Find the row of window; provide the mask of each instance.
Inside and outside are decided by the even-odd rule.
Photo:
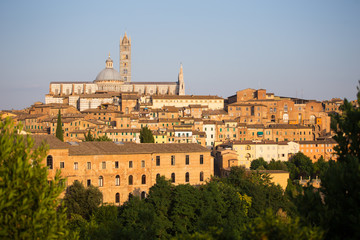
[[[102,176],[101,175],[98,179],[98,185],[99,187],[103,187],[104,185],[104,177]],[[133,185],[134,183],[134,179],[133,175],[130,175],[128,178],[128,185]],[[118,175],[116,175],[115,180],[115,186],[120,186],[120,176]],[[185,175],[185,182],[187,182],[188,183],[190,179],[190,175],[189,172],[186,172]],[[146,175],[142,175],[141,178],[141,183],[142,185],[146,184]],[[175,173],[172,173],[171,176],[171,182],[174,183],[176,182],[176,178]],[[200,182],[204,181],[204,174],[201,170],[199,177]],[[91,181],[89,178],[87,181],[87,186],[89,186],[91,185]],[[157,174],[157,178],[159,178],[161,174]]]
[[[115,195],[115,203],[120,203],[120,195],[121,194],[117,193]],[[146,197],[146,192],[144,191],[142,191],[140,195],[141,200],[145,199]],[[128,197],[129,201],[133,196],[131,193],[129,193]]]
[[[104,183],[104,179],[103,176],[100,176],[98,179],[98,185],[99,187],[103,187]],[[115,180],[115,186],[120,186],[120,176],[118,175],[116,175]],[[134,179],[132,175],[131,174],[128,178],[128,185],[133,185],[134,181]],[[146,184],[146,175],[142,175],[141,178],[141,184]],[[89,178],[87,181],[87,186],[89,186],[91,185],[91,181]]]
[[[47,166],[49,169],[53,169],[53,157],[50,155],[48,155],[47,158]],[[191,156],[187,155],[185,157],[185,164],[188,165],[190,164],[190,157]],[[156,166],[160,166],[160,156],[156,156]],[[175,155],[172,155],[171,158],[171,165],[175,165]],[[102,169],[106,169],[106,163],[104,160],[101,164]],[[200,155],[200,164],[202,164],[204,163],[204,159],[203,155]],[[74,162],[74,170],[78,170],[78,162]],[[87,169],[90,170],[91,170],[91,162],[87,162]],[[133,168],[133,161],[129,161],[128,164],[129,164],[129,168]],[[142,160],[141,163],[141,167],[144,168],[145,168],[145,160]],[[64,162],[60,162],[60,168],[64,168],[65,167],[65,163]],[[119,162],[117,161],[115,161],[115,168],[119,168]]]
[[[188,165],[190,164],[190,157],[191,156],[187,155],[185,157],[185,164]],[[160,166],[160,156],[156,156],[156,166]],[[171,165],[175,165],[175,155],[172,155],[171,158]],[[203,155],[200,155],[200,164],[203,164],[204,160]]]

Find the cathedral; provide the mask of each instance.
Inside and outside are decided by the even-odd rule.
[[[81,111],[87,109],[97,108],[101,104],[106,103],[117,104],[121,93],[135,93],[140,96],[163,95],[185,95],[185,89],[182,65],[180,69],[177,82],[131,82],[131,38],[127,38],[126,32],[124,36],[120,41],[120,49],[119,72],[113,68],[113,61],[110,57],[105,61],[106,67],[98,74],[93,82],[50,82],[49,92],[45,97],[45,103],[66,103],[75,107]]]

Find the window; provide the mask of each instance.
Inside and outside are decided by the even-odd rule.
[[[106,162],[104,160],[102,163],[102,169],[106,169]]]
[[[90,170],[91,168],[91,162],[87,162],[87,169]]]
[[[189,182],[189,173],[188,171],[185,175],[185,182]]]
[[[116,175],[115,181],[115,185],[118,186],[120,185],[120,176],[118,175]]]
[[[157,181],[160,177],[160,176],[159,172],[156,176],[156,183]]]
[[[99,182],[99,187],[103,187],[103,178],[101,175],[98,180]]]
[[[133,168],[133,161],[129,161],[129,168]]]
[[[131,174],[128,179],[128,183],[129,185],[133,185],[133,177]]]
[[[145,161],[143,159],[141,162],[141,167],[144,168],[145,168]]]
[[[48,157],[47,155],[47,165],[48,169],[53,169],[53,158],[50,154]]]
[[[171,165],[175,165],[175,155],[172,155],[171,158]]]
[[[141,193],[141,200],[145,199],[146,197],[146,192],[144,191],[142,192]]]
[[[171,176],[171,182],[174,183],[175,183],[175,173],[172,173]]]
[[[204,179],[204,173],[202,172],[200,172],[200,181],[202,182]]]
[[[186,163],[184,164],[189,165],[189,155],[186,155]]]
[[[200,164],[203,164],[203,155],[200,155]]]
[[[156,166],[160,166],[160,156],[156,156]]]
[[[60,168],[64,168],[64,162],[60,162]]]
[[[142,184],[146,184],[146,175],[142,175],[142,176],[141,180],[142,178],[141,182]]]
[[[117,161],[115,161],[115,168],[119,168],[119,162]]]
[[[87,179],[87,186],[88,188],[91,184],[91,180],[89,179]]]
[[[78,162],[74,162],[74,170],[78,170]]]
[[[116,193],[115,198],[115,203],[119,203],[120,201],[120,194],[118,193]]]

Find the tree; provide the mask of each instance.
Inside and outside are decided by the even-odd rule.
[[[360,157],[360,108],[352,105],[346,98],[341,108],[343,113],[337,116],[333,116],[331,125],[336,134],[333,138],[337,141],[338,146],[334,148],[338,157],[336,162],[330,162],[329,167],[321,179],[322,183],[321,191],[324,195],[324,199],[325,207],[323,227],[328,231],[327,236],[336,239],[360,239],[360,230],[358,226],[360,219],[360,165],[359,161]],[[360,104],[360,91],[358,87],[357,99],[357,103]]]
[[[154,143],[154,138],[151,130],[146,126],[142,128],[141,127],[140,134],[140,142],[143,143]]]
[[[59,140],[64,141],[63,134],[62,123],[61,118],[61,114],[60,109],[59,109],[57,121],[56,136]]]
[[[282,170],[286,171],[288,170],[285,162],[278,160],[279,161],[275,161],[273,158],[268,165],[267,168],[267,170]]]
[[[84,141],[95,141],[95,139],[90,130],[89,130],[87,134],[84,134]]]
[[[0,228],[0,239],[62,239],[69,238],[69,232],[66,228],[67,220],[64,209],[58,207],[60,204],[58,197],[64,188],[63,184],[63,180],[60,176],[60,172],[57,172],[54,179],[48,184],[48,168],[41,163],[46,155],[48,147],[44,144],[34,149],[34,141],[29,135],[25,136],[17,133],[22,131],[22,125],[14,126],[13,121],[8,118],[0,122]]]
[[[112,141],[108,136],[104,135],[103,136],[99,136],[99,137],[94,140],[96,141]]]
[[[92,186],[92,185],[86,188],[79,181],[75,181],[72,185],[67,188],[64,199],[64,203],[67,210],[68,215],[75,214],[81,215],[85,219],[89,219],[93,212],[98,208],[102,201],[102,194],[100,190],[96,187]]]
[[[251,163],[250,169],[252,170],[261,169],[267,169],[267,167],[268,163],[261,157],[260,158],[253,160]]]
[[[321,187],[318,192],[305,190],[304,195],[300,195],[298,206],[304,206],[299,208],[299,212],[302,216],[304,222],[309,222],[322,227],[326,232],[325,238],[330,239],[360,239],[360,230],[358,226],[360,221],[360,165],[359,161],[360,147],[360,111],[359,107],[355,107],[345,99],[341,109],[344,112],[340,115],[333,115],[332,120],[331,127],[336,134],[333,138],[337,141],[338,146],[334,148],[338,157],[336,162],[330,160],[328,168],[323,175],[320,175],[321,181]],[[358,87],[357,99],[357,103],[360,104],[360,92]]]
[[[268,208],[263,215],[256,218],[252,220],[245,231],[245,239],[260,239],[258,240],[267,239],[294,239],[298,240],[302,239],[306,240],[311,239],[313,240],[318,239],[318,240],[323,239],[323,232],[319,228],[313,227],[302,226],[298,218],[294,219],[288,218],[282,218],[276,215]]]
[[[287,167],[290,172],[290,177],[292,180],[301,178],[300,177],[300,176],[305,177],[309,177],[312,175],[313,171],[313,164],[310,158],[305,155],[301,152],[297,152],[287,163]]]
[[[105,135],[101,136],[100,136],[96,138],[92,135],[90,129],[87,134],[84,134],[84,140],[85,142],[90,141],[112,141],[109,137]]]

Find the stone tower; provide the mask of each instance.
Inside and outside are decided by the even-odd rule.
[[[185,95],[185,86],[183,76],[183,67],[181,63],[180,70],[178,77],[178,94],[181,95]]]
[[[125,83],[126,82],[131,82],[131,38],[128,38],[126,32],[125,33],[124,38],[120,39],[120,55],[119,53],[120,58],[120,62],[119,71],[121,76]]]

